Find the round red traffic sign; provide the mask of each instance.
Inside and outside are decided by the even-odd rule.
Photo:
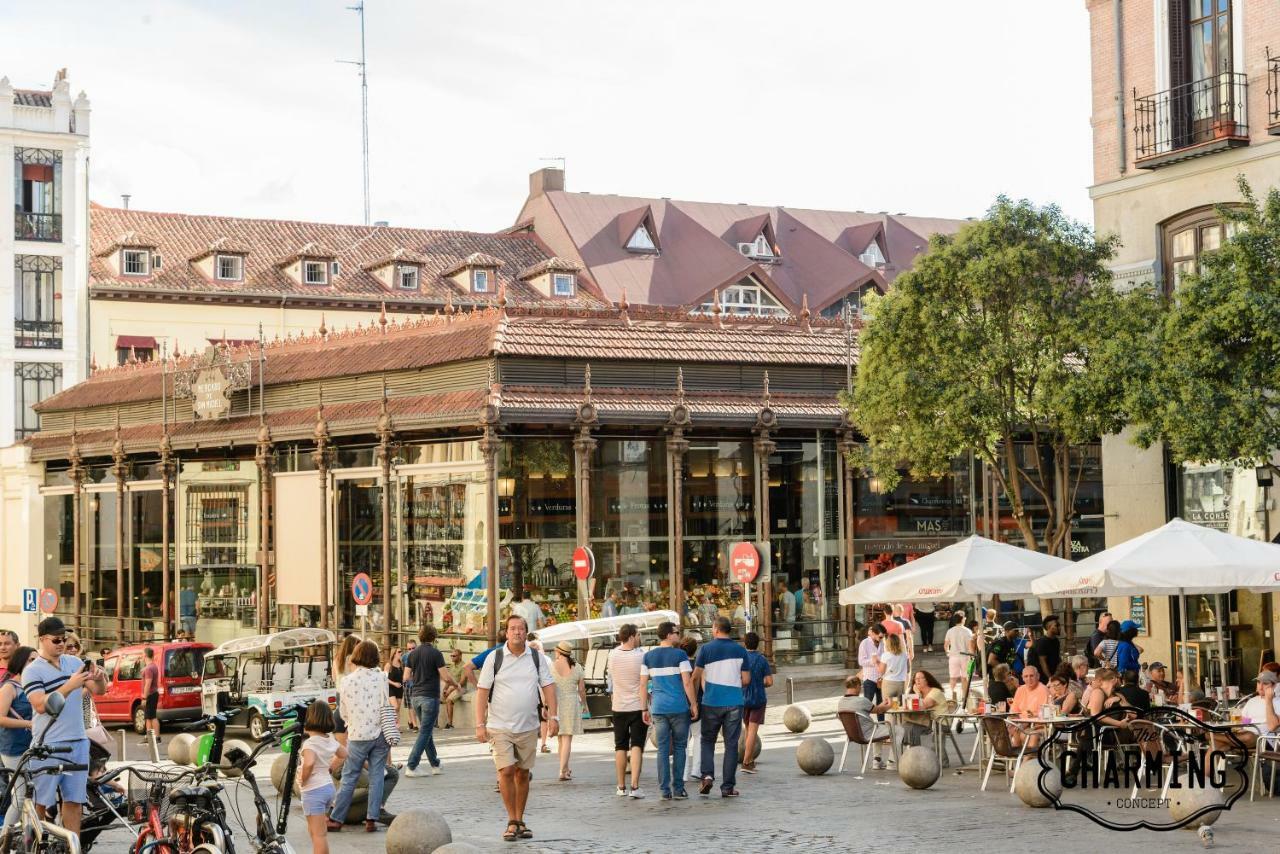
[[[56,610],[59,600],[57,592],[52,588],[45,588],[40,591],[38,599],[38,603],[40,611],[52,614]]]
[[[596,565],[594,555],[589,547],[582,546],[575,549],[572,556],[573,571],[576,578],[584,581],[590,578],[594,573]]]
[[[760,559],[759,552],[751,542],[739,542],[733,546],[730,556],[730,570],[735,580],[741,583],[750,583],[754,581],[760,569]]]
[[[354,600],[357,605],[366,605],[370,604],[373,598],[373,585],[370,576],[366,573],[361,572],[356,574],[352,580],[351,591]]]

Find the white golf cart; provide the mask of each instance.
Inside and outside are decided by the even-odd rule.
[[[202,713],[209,715],[237,707],[243,709],[228,725],[247,727],[255,739],[265,736],[273,722],[270,717],[295,704],[322,698],[332,707],[336,706],[337,696],[333,683],[331,666],[335,635],[330,631],[314,628],[294,628],[271,634],[232,639],[205,654],[202,689]]]

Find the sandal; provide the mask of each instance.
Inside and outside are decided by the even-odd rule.
[[[516,820],[512,820],[507,823],[506,829],[501,837],[506,841],[516,841],[520,836],[520,830],[522,823]]]
[[[542,745],[541,748],[541,752],[544,753],[550,753],[551,751],[549,746],[547,745]]]
[[[519,832],[519,838],[524,839],[533,839],[533,833],[523,821],[518,822],[520,827]]]

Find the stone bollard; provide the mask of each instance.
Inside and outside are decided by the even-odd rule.
[[[927,789],[936,783],[940,776],[941,770],[937,755],[931,747],[919,745],[906,748],[900,755],[898,766],[899,777],[908,786],[914,789]]]
[[[219,771],[229,778],[239,778],[245,772],[234,764],[247,758],[252,752],[253,748],[245,741],[238,739],[227,739],[224,744],[222,758],[219,765]]]
[[[819,736],[811,736],[803,739],[797,749],[796,757],[798,765],[806,774],[818,776],[825,774],[834,764],[834,751],[830,744],[823,738]]]
[[[801,733],[807,730],[812,721],[812,714],[806,706],[799,704],[791,704],[784,712],[783,721],[784,725],[790,732]]]
[[[1015,793],[1027,805],[1034,808],[1046,808],[1052,806],[1053,801],[1041,791],[1039,780],[1042,769],[1038,760],[1033,758],[1022,763],[1015,775],[1014,784]],[[1044,778],[1043,784],[1045,789],[1057,797],[1061,796],[1063,789],[1059,768],[1054,767],[1049,769]]]
[[[174,736],[168,744],[167,753],[168,759],[178,765],[187,765],[192,764],[197,737],[191,733],[181,733]]]
[[[444,817],[437,811],[421,807],[412,807],[399,813],[387,830],[385,851],[389,854],[430,854],[452,843],[452,834]]]
[[[1223,790],[1211,788],[1182,788],[1181,790],[1169,789],[1169,808],[1170,818],[1175,822],[1182,820],[1206,806],[1226,806]],[[1214,824],[1222,814],[1222,809],[1211,811],[1183,826],[1186,829],[1192,830]]]
[[[435,849],[434,854],[481,854],[481,849],[470,843],[461,841],[455,841]]]
[[[740,735],[738,746],[738,758],[740,766],[751,763],[758,759],[762,749],[762,744],[758,731],[754,736],[749,755],[746,740],[746,731],[744,727]]]

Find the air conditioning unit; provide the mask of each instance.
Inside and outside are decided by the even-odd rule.
[[[737,244],[738,250],[744,257],[755,257],[755,246],[754,242],[741,242]]]

